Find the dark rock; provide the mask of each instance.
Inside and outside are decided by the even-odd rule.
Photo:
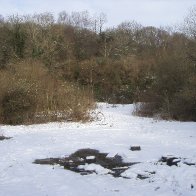
[[[45,159],[36,159],[33,163],[37,164],[41,164],[48,165],[48,164],[51,165],[59,164],[60,159],[58,158],[47,158]]]
[[[113,175],[115,177],[120,177],[122,173],[126,171],[129,167],[118,167],[114,168],[111,168],[112,172],[111,175]]]
[[[82,158],[86,158],[88,156],[98,156],[100,154],[98,150],[92,149],[87,149],[89,148],[85,149],[81,149],[77,151],[69,156],[71,158],[77,157]],[[106,157],[108,155],[103,153],[101,153]]]
[[[139,146],[131,146],[130,149],[132,151],[140,151],[141,149],[141,147]]]
[[[10,137],[0,136],[0,141],[3,140],[7,140],[12,138]]]
[[[152,172],[147,172],[153,175],[157,173],[154,171]]]
[[[165,163],[169,166],[173,166],[174,164],[176,167],[181,160],[179,158],[170,156],[166,157],[164,156],[158,161],[161,162]]]
[[[192,166],[196,166],[196,163],[190,162],[185,158],[177,157],[169,155],[167,156],[162,156],[160,160],[157,162],[165,163],[169,166],[174,166],[172,165],[178,166],[178,163],[187,164],[185,165]]]
[[[141,180],[144,180],[150,178],[151,176],[156,174],[156,172],[154,171],[145,171],[145,174],[137,174],[137,178]]]
[[[182,162],[185,164],[189,166],[193,166],[196,165],[196,163],[191,163],[184,161],[186,162]]]
[[[160,189],[160,187],[156,187],[155,190],[156,191]]]
[[[143,180],[148,178],[150,177],[145,175],[139,174],[138,173],[137,178]]]
[[[94,173],[95,173],[95,171],[85,170],[78,172],[82,175],[88,175]]]

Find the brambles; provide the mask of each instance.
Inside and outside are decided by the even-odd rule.
[[[41,62],[33,60],[26,60],[20,62],[16,64],[10,64],[9,69],[0,73],[3,75],[7,75],[7,77],[2,77],[0,81],[0,87],[1,91],[0,96],[1,119],[1,123],[14,125],[19,124],[26,124],[48,122],[53,121],[68,120],[72,120],[76,121],[80,120],[85,121],[90,119],[89,111],[94,105],[93,99],[91,95],[86,93],[88,91],[79,89],[76,85],[69,83],[65,83],[55,78],[50,74]]]

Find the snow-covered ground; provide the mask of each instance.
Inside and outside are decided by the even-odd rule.
[[[163,195],[169,196],[174,195],[191,196],[196,195],[196,165],[191,166],[181,163],[177,166],[166,166],[168,165],[156,163],[163,155],[173,155],[177,157],[185,158],[192,163],[196,163],[196,123],[192,122],[157,121],[150,118],[145,118],[137,117],[132,115],[133,105],[118,105],[114,107],[108,104],[103,103],[99,104],[98,113],[99,120],[89,123],[84,124],[76,123],[52,123],[40,125],[22,126],[0,126],[0,135],[14,137],[9,140],[0,141],[0,196],[7,196],[91,196],[113,196],[117,195],[126,196],[146,195],[144,196]],[[124,161],[129,162],[142,162],[131,167],[122,174],[122,175],[131,179],[119,178],[115,178],[107,173],[107,169],[92,164],[83,166],[84,167],[96,169],[98,174],[92,174],[84,176],[62,168],[58,166],[31,164],[36,159],[54,157],[62,157],[69,155],[77,150],[83,148],[91,148],[107,153],[111,156],[118,154],[122,156]],[[131,145],[137,145],[141,146],[141,151],[129,151]],[[137,178],[138,173],[149,177],[143,180]]]

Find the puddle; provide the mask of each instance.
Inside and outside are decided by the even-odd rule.
[[[123,162],[122,157],[118,154],[113,157],[107,157],[108,153],[102,153],[97,150],[93,149],[81,149],[67,157],[61,158],[55,158],[37,159],[33,162],[36,164],[46,164],[53,165],[57,164],[64,167],[64,169],[70,170],[74,172],[80,173],[82,175],[86,175],[94,173],[98,174],[99,172],[96,171],[96,169],[89,169],[88,165],[96,165],[100,166],[105,169],[107,169],[105,174],[110,174],[114,177],[122,177],[121,174],[125,171],[131,166],[135,164],[138,164],[138,162]]]
[[[80,174],[81,175],[98,174],[105,175],[109,174],[116,178],[120,177],[128,179],[130,179],[130,178],[123,175],[123,173],[133,165],[141,163],[139,162],[123,162],[122,157],[118,154],[112,157],[108,157],[108,153],[102,153],[97,150],[93,149],[81,149],[68,156],[61,158],[55,158],[37,159],[33,162],[36,164],[50,165],[54,165],[57,164],[64,167],[64,169],[72,171]],[[169,166],[180,166],[177,164],[182,163],[191,166],[195,166],[196,164],[187,159],[185,159],[169,155],[168,156],[164,156],[157,162],[155,163],[165,164]],[[150,176],[155,174],[155,172],[150,172],[146,171],[146,174],[139,174],[137,175],[137,179],[144,180],[150,178]]]

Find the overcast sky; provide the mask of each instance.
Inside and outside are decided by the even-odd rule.
[[[115,26],[124,21],[128,21],[135,20],[140,23],[144,25],[159,26],[171,25],[176,23],[182,21],[184,17],[187,13],[190,7],[196,4],[196,0],[0,0],[0,14],[5,16],[12,14],[24,14],[46,12],[51,12],[56,14],[65,9],[67,12],[88,10],[92,14],[103,12],[106,13],[108,21],[107,26]]]

